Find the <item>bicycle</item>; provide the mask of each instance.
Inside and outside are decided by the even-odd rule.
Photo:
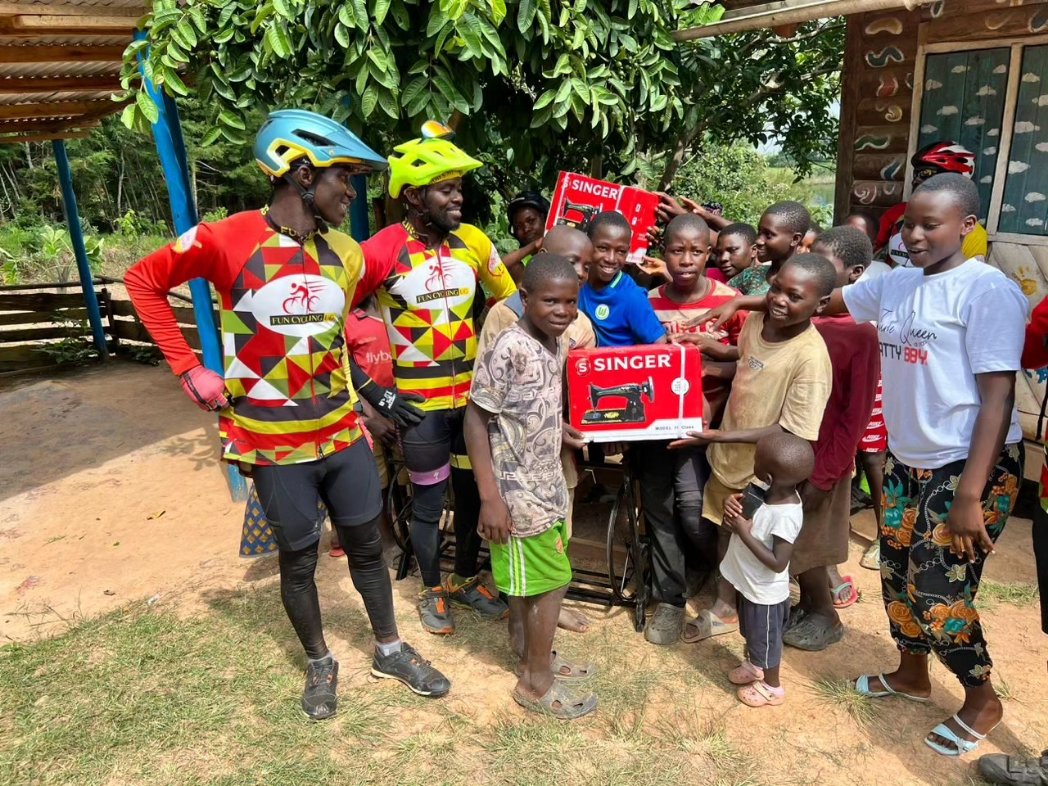
[[[649,537],[644,529],[642,512],[637,501],[636,483],[628,457],[624,457],[622,466],[623,478],[615,497],[608,519],[606,534],[606,547],[608,579],[614,601],[618,604],[633,606],[633,619],[636,632],[644,631],[648,604],[651,598],[651,545]]]

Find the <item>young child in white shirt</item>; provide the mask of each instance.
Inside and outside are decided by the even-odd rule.
[[[788,567],[794,544],[803,526],[803,510],[798,486],[809,478],[814,466],[814,452],[808,441],[787,432],[779,432],[761,438],[756,445],[754,472],[757,479],[768,487],[765,491],[756,483],[751,483],[744,493],[731,495],[725,502],[723,523],[732,533],[727,552],[720,566],[721,575],[736,588],[740,630],[746,641],[747,658],[729,674],[730,682],[740,686],[736,696],[746,705],[756,707],[782,705],[786,694],[780,683],[779,674],[784,632],[790,608]]]

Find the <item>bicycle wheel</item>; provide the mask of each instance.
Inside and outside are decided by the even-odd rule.
[[[646,621],[647,608],[651,598],[651,544],[645,533],[641,532],[639,524],[639,517],[635,515],[633,519],[634,525],[632,547],[634,571],[634,581],[636,589],[634,612],[634,621],[635,631],[639,633],[643,631]]]
[[[636,514],[632,492],[628,483],[624,482],[619,488],[609,516],[606,537],[606,552],[609,583],[614,597],[617,601],[629,601],[636,596],[635,575],[637,552],[634,546],[635,535],[637,531]]]
[[[391,524],[394,540],[402,552],[407,552],[409,543],[409,526],[411,517],[412,503],[410,484],[401,484],[396,480],[397,476],[393,475],[394,480],[390,483],[387,493],[386,504]]]

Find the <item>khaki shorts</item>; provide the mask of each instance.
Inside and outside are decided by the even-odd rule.
[[[704,487],[703,496],[702,517],[720,526],[723,521],[724,504],[729,497],[734,494],[742,493],[743,489],[737,489],[731,488],[722,483],[712,472]]]

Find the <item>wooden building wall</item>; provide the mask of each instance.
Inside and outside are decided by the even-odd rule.
[[[853,15],[848,20],[847,43],[842,84],[841,128],[836,189],[836,210],[838,220],[853,209],[864,208],[877,214],[904,199],[919,46],[925,45],[993,41],[1015,41],[1048,35],[1048,0],[942,0],[912,11],[904,10]],[[1018,282],[1032,307],[1048,295],[1048,244],[999,241],[992,236],[987,261]],[[1045,391],[1045,381],[1033,372],[1023,374],[1016,392],[1026,435],[1033,438],[1039,406]]]

